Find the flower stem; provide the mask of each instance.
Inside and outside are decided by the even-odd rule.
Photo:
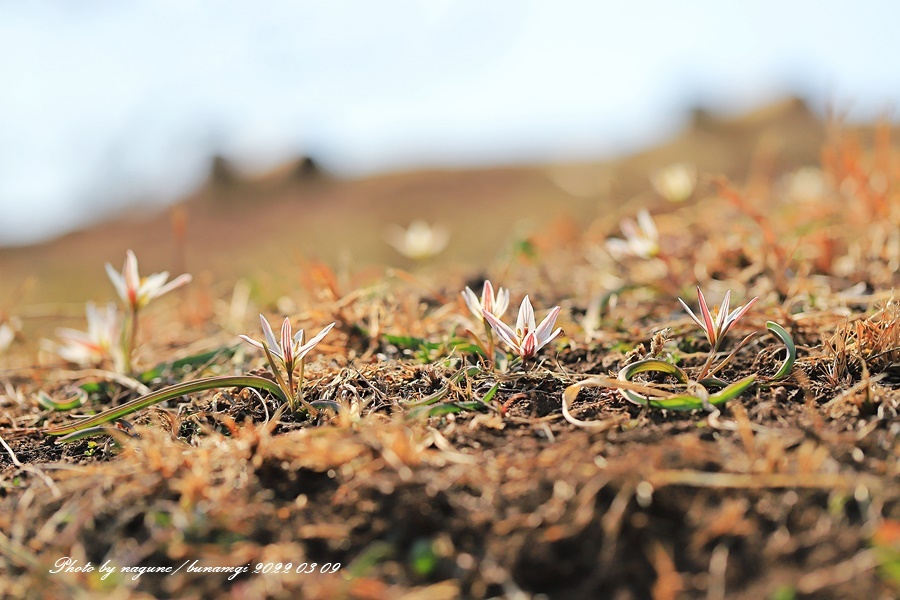
[[[486,335],[488,342],[488,352],[489,354],[488,359],[492,369],[494,368],[495,364],[495,343],[491,326],[487,319],[483,319],[483,323],[485,330]]]
[[[126,374],[130,374],[133,369],[133,353],[135,346],[138,327],[138,314],[139,310],[137,306],[131,305],[124,327],[122,334],[123,369]]]
[[[299,377],[297,378],[296,401],[291,403],[291,410],[296,411],[297,407],[297,403],[301,404],[313,417],[317,414],[318,410],[309,403],[304,400],[302,387],[305,368],[305,359],[300,359],[299,363]]]
[[[719,348],[719,343],[717,343],[711,350],[709,355],[701,370],[700,374],[697,379],[702,380],[706,377],[709,372],[711,367]]]

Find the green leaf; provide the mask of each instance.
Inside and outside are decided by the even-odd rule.
[[[418,338],[410,336],[404,336],[388,334],[384,334],[383,337],[387,342],[396,346],[401,349],[418,350],[423,347],[427,349],[436,349],[440,347],[440,344],[428,341],[422,338]]]
[[[167,373],[181,373],[187,367],[198,368],[203,367],[213,362],[219,358],[231,358],[236,351],[237,346],[225,346],[206,352],[158,364],[154,367],[138,375],[137,379],[145,384],[161,377]]]
[[[772,321],[767,321],[766,326],[768,330],[782,341],[786,349],[786,357],[784,362],[781,367],[770,381],[779,381],[790,375],[793,366],[796,360],[796,348],[791,336],[781,325]]]
[[[421,417],[431,417],[465,412],[484,409],[485,405],[479,401],[467,401],[465,402],[450,402],[439,404],[435,406],[420,406],[412,410],[408,415],[410,419],[415,419]]]
[[[397,347],[402,350],[407,350],[419,352],[419,359],[424,358],[424,362],[431,362],[432,358],[431,352],[443,350],[449,351],[456,350],[460,352],[472,354],[484,354],[483,350],[476,345],[463,338],[455,337],[439,342],[432,342],[422,338],[407,336],[384,334],[383,337],[385,341]]]
[[[629,389],[619,388],[619,392],[632,403],[653,408],[659,408],[678,411],[703,409],[707,405],[702,399],[690,394],[676,394],[662,398],[652,398],[641,395]],[[642,372],[660,372],[675,376],[680,383],[687,384],[689,380],[685,372],[675,365],[656,359],[647,359],[627,366],[619,372],[618,379],[625,382],[630,382],[635,375]],[[708,396],[708,404],[715,406],[726,402],[737,397],[752,385],[756,379],[756,375],[752,375],[726,386],[721,380],[711,379],[700,382],[711,387],[722,387],[721,391]]]
[[[492,399],[496,394],[500,386],[500,382],[494,384],[481,400],[481,403],[486,405],[489,404]]]
[[[156,404],[188,394],[211,389],[233,387],[249,387],[268,391],[284,402],[289,402],[281,388],[274,381],[256,376],[247,375],[243,376],[225,376],[200,379],[171,386],[145,395],[122,405],[69,425],[65,425],[43,430],[46,435],[55,436],[64,436],[100,426],[119,419],[127,415]]]
[[[429,577],[437,567],[439,562],[439,557],[435,551],[435,545],[433,541],[429,539],[419,539],[413,543],[412,547],[409,554],[410,565],[412,570],[421,577]]]
[[[68,411],[79,407],[83,405],[87,399],[88,393],[82,388],[78,388],[74,397],[63,401],[57,401],[43,391],[37,392],[37,400],[40,406],[46,409],[56,411]]]

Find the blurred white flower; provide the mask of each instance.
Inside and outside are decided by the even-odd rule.
[[[119,341],[121,333],[121,325],[119,313],[114,303],[108,303],[104,308],[99,308],[92,302],[86,302],[87,332],[68,328],[57,328],[56,335],[63,343],[56,348],[56,353],[65,360],[84,366],[102,363],[107,358],[112,359],[116,369],[120,370],[122,363],[122,356]]]
[[[16,333],[12,326],[7,323],[0,323],[0,352],[3,352],[8,349],[15,337]]]
[[[501,287],[497,290],[496,295],[490,280],[485,280],[482,293],[481,299],[467,286],[462,294],[467,306],[476,319],[483,320],[483,315],[482,310],[488,312],[497,317],[501,317],[507,309],[509,304],[509,291]]]
[[[628,256],[633,256],[645,259],[655,257],[660,251],[658,230],[651,216],[645,209],[641,209],[637,216],[637,223],[629,219],[623,219],[620,223],[620,227],[625,239],[612,238],[606,241],[606,248],[614,258],[618,259]]]
[[[650,178],[652,186],[662,197],[671,202],[683,202],[693,195],[697,180],[697,172],[695,167],[684,163],[676,163],[663,168],[655,172]]]
[[[449,233],[445,228],[438,226],[432,226],[420,219],[411,223],[408,230],[396,225],[389,226],[386,232],[386,240],[400,253],[408,258],[415,260],[423,260],[433,257],[445,249],[449,241]]]
[[[792,202],[813,202],[824,199],[828,194],[830,190],[827,178],[825,174],[821,169],[812,167],[804,167],[788,175],[785,183],[787,199]]]
[[[152,274],[144,278],[139,277],[137,258],[134,253],[129,249],[126,254],[126,260],[122,272],[118,272],[107,262],[106,267],[107,273],[118,294],[125,304],[134,311],[144,307],[152,300],[191,281],[192,276],[184,273],[166,284],[170,273],[166,272]]]

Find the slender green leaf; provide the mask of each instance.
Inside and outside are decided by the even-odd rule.
[[[195,368],[204,366],[219,358],[229,358],[234,355],[237,346],[224,346],[219,348],[206,352],[171,361],[159,363],[151,369],[139,374],[136,378],[143,383],[148,383],[168,373],[174,372],[179,373],[186,367],[190,367]]]
[[[782,341],[786,349],[786,357],[783,364],[770,381],[779,381],[785,378],[790,374],[796,359],[796,348],[791,336],[782,326],[772,321],[767,321],[766,325],[767,329]]]
[[[629,389],[619,388],[620,394],[632,403],[653,408],[659,408],[671,410],[695,410],[704,408],[706,404],[703,399],[690,394],[676,394],[663,398],[652,398],[641,395]],[[647,359],[627,366],[619,372],[618,379],[629,383],[636,374],[644,372],[659,372],[675,376],[682,383],[687,384],[689,380],[685,372],[675,365],[656,359]],[[722,388],[719,392],[709,395],[707,400],[708,404],[715,406],[726,402],[737,397],[752,385],[756,379],[756,375],[751,375],[732,384],[722,387],[725,382],[715,379],[703,380],[705,385]]]
[[[472,366],[461,369],[450,378],[447,384],[443,386],[436,391],[418,401],[404,405],[410,408],[433,404],[446,396],[449,392],[452,386],[459,383],[465,376],[473,376],[480,372],[480,368],[476,366]]]
[[[481,400],[481,404],[482,403],[486,405],[490,403],[490,402],[496,394],[500,386],[500,382],[494,384]]]
[[[40,406],[46,409],[56,411],[66,411],[75,409],[83,405],[87,399],[87,392],[78,387],[74,397],[67,400],[57,401],[43,391],[37,392],[37,400]]]
[[[153,405],[188,394],[217,388],[238,387],[250,387],[268,391],[283,401],[288,403],[288,399],[278,384],[268,379],[256,376],[245,375],[243,376],[225,376],[200,379],[171,386],[143,396],[119,406],[69,425],[58,426],[44,430],[45,434],[53,436],[63,436],[111,422]]]

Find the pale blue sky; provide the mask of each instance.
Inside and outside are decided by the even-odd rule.
[[[130,2],[0,0],[0,244],[25,242],[93,220],[112,205],[128,200],[172,200],[200,183],[214,151],[241,161],[249,170],[265,168],[300,153],[311,153],[340,174],[354,175],[420,166],[549,160],[610,155],[635,149],[672,135],[688,107],[697,104],[736,112],[794,91],[820,107],[831,101],[865,119],[890,112],[900,96],[899,4],[888,0],[864,2],[759,0],[613,1],[518,0],[246,1],[135,0]]]

